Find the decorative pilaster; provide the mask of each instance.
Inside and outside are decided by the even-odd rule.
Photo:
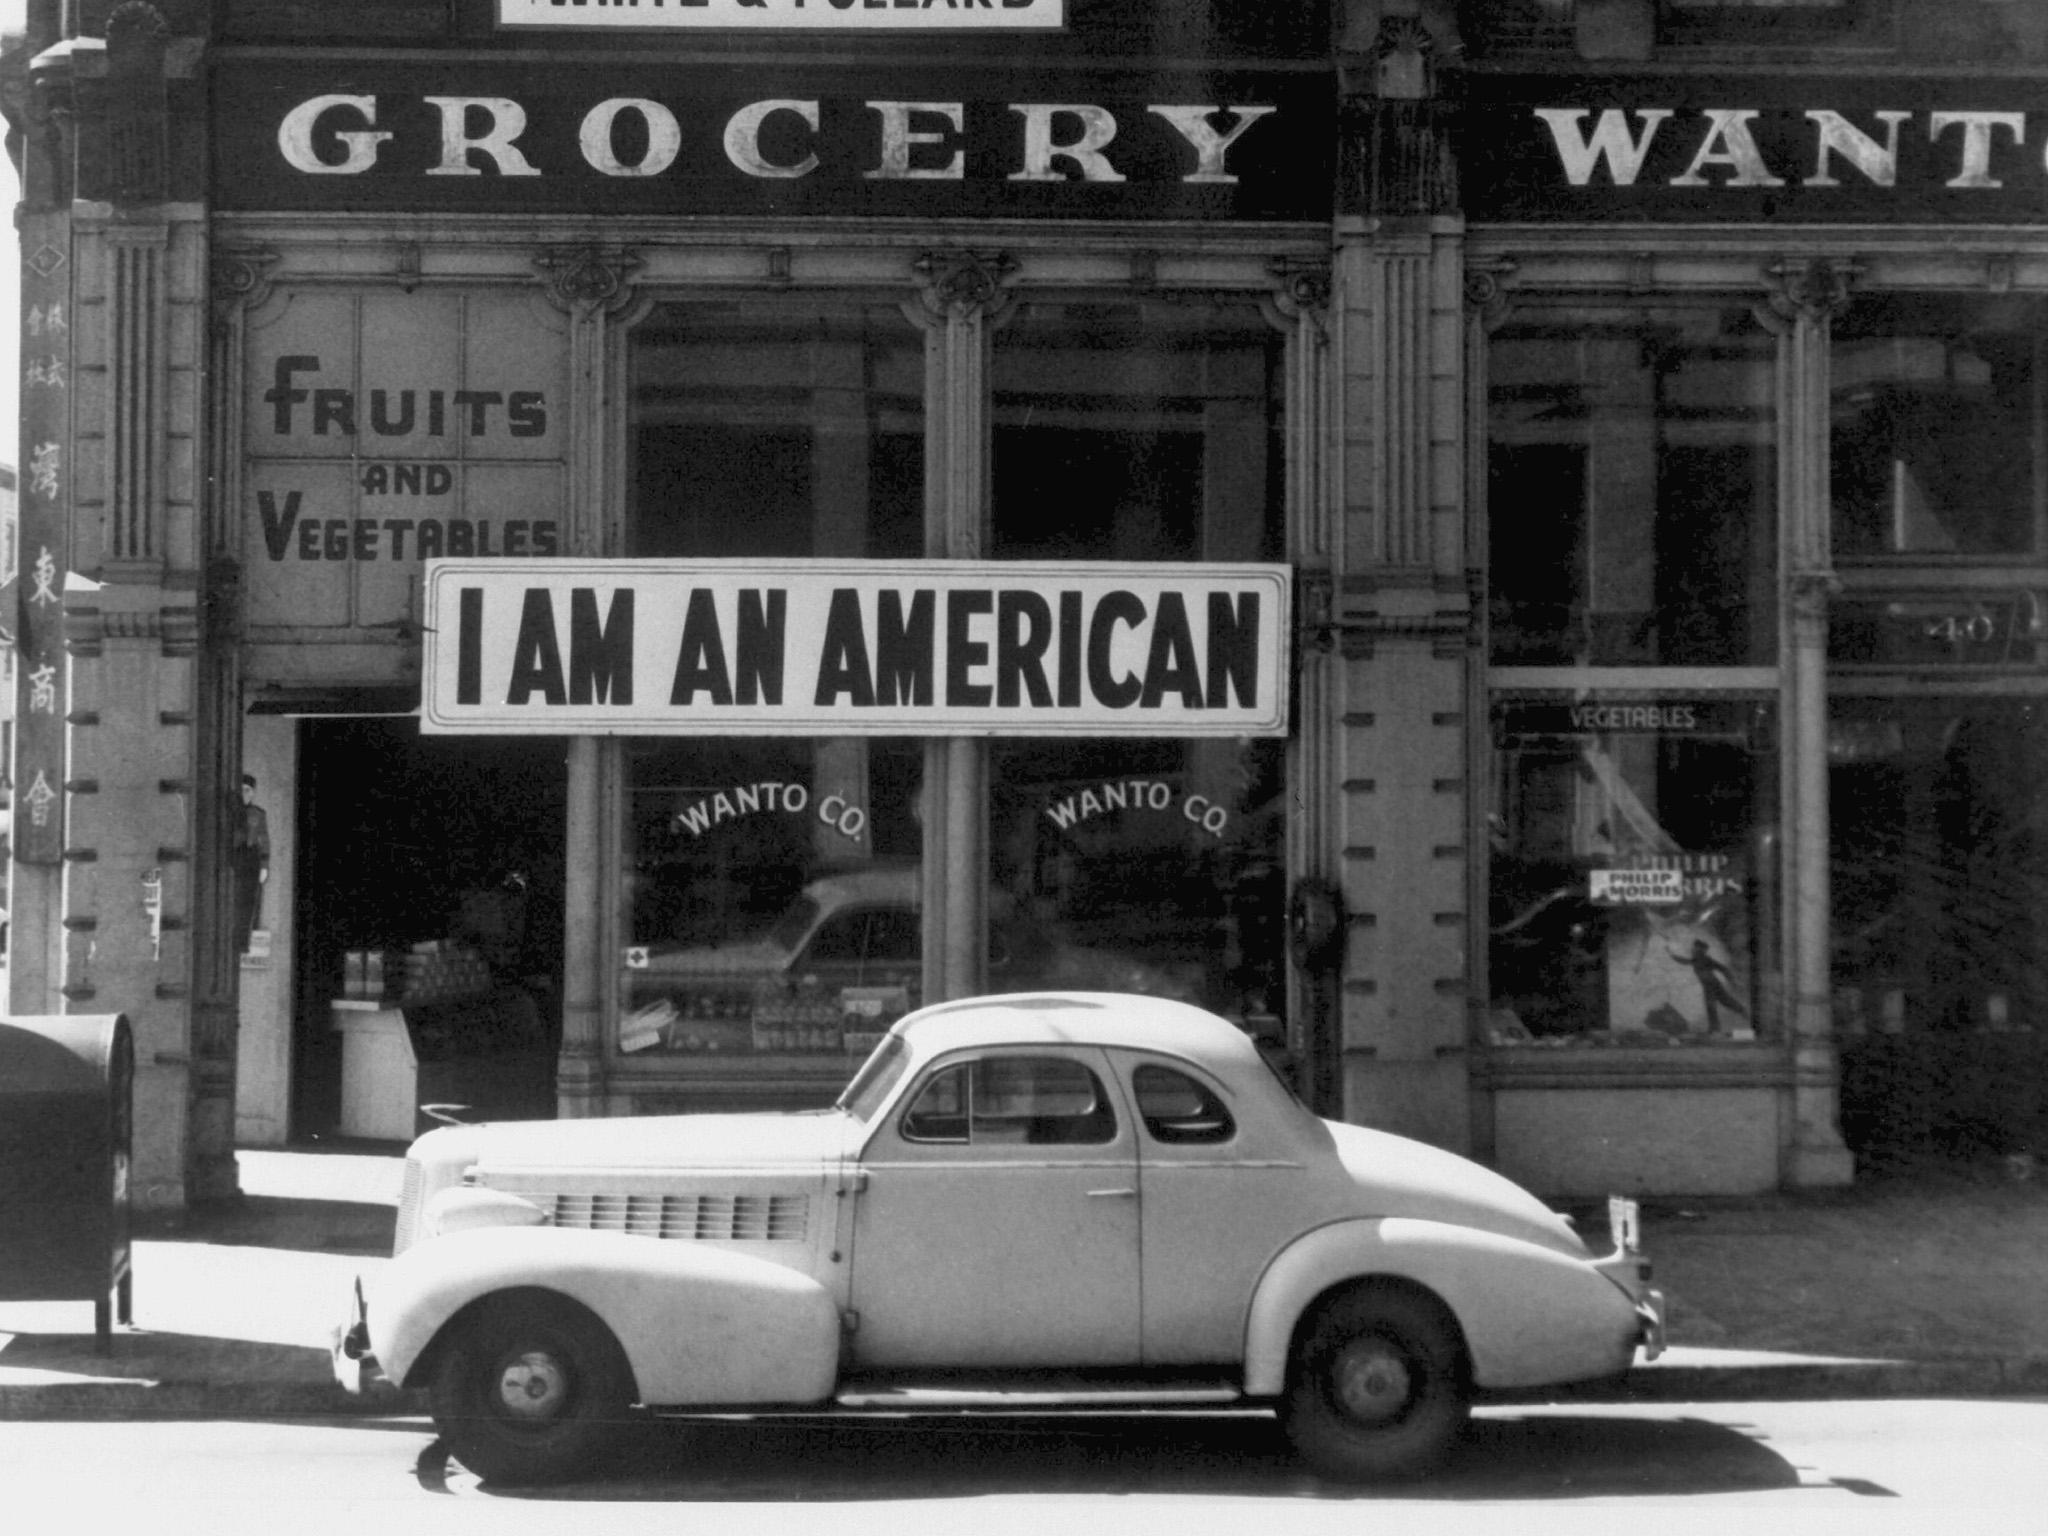
[[[1784,738],[1781,795],[1787,865],[1784,938],[1788,1028],[1793,1068],[1793,1124],[1785,1181],[1796,1188],[1849,1183],[1854,1165],[1838,1130],[1839,1070],[1834,1041],[1831,997],[1827,657],[1828,605],[1836,584],[1831,562],[1829,454],[1829,334],[1831,321],[1850,301],[1854,264],[1817,259],[1779,263],[1766,271],[1770,291],[1756,313],[1779,336],[1779,434],[1782,612],[1780,668]]]
[[[926,554],[934,558],[979,559],[986,553],[990,509],[988,452],[989,333],[1011,303],[1005,284],[1017,265],[1007,252],[945,249],[926,252],[910,264],[921,283],[916,298],[904,311],[924,331],[926,358]],[[974,994],[985,986],[986,933],[987,745],[978,739],[949,738],[926,745],[922,804],[925,889],[957,892],[957,899],[927,910],[923,998],[928,1003]]]
[[[586,245],[543,249],[533,260],[548,301],[569,317],[570,390],[568,459],[572,476],[564,554],[591,556],[607,554],[607,528],[614,525],[619,486],[615,467],[625,460],[624,425],[614,404],[624,396],[623,357],[613,340],[644,313],[648,303],[632,281],[644,260],[623,246]],[[566,872],[562,1035],[556,1074],[558,1112],[562,1118],[591,1118],[607,1113],[605,975],[622,949],[615,930],[617,915],[602,882],[603,860],[572,860]],[[568,743],[565,846],[572,848],[622,847],[617,743],[584,735]]]

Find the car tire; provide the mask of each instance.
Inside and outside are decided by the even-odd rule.
[[[567,1298],[544,1292],[513,1292],[486,1299],[457,1320],[430,1380],[430,1403],[435,1426],[455,1459],[487,1482],[510,1485],[560,1482],[588,1470],[617,1445],[619,1429],[628,1419],[634,1391],[628,1364],[611,1332],[585,1308]]]
[[[1461,1336],[1449,1311],[1429,1295],[1403,1287],[1365,1284],[1340,1294],[1319,1308],[1302,1326],[1280,1408],[1281,1426],[1300,1457],[1325,1477],[1350,1482],[1412,1478],[1431,1471],[1444,1460],[1463,1430],[1469,1414],[1471,1395]]]

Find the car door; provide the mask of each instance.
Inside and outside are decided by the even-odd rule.
[[[1131,1365],[1140,1359],[1139,1221],[1134,1138],[1102,1052],[1084,1047],[976,1051],[946,1058],[928,1069],[869,1140],[858,1181],[851,1267],[854,1356],[862,1368]]]
[[[1248,1303],[1260,1277],[1280,1248],[1301,1232],[1338,1213],[1310,1194],[1307,1170],[1297,1151],[1278,1138],[1225,1087],[1186,1062],[1118,1055],[1134,1108],[1142,1190],[1143,1346],[1146,1365],[1210,1365],[1236,1362],[1243,1351]]]

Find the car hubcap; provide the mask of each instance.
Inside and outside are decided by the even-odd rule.
[[[1358,1421],[1385,1422],[1396,1418],[1408,1406],[1413,1388],[1413,1376],[1403,1355],[1383,1339],[1370,1339],[1354,1342],[1344,1348],[1333,1365],[1332,1380],[1337,1401],[1347,1415]]]
[[[519,1354],[505,1362],[499,1374],[498,1393],[500,1405],[512,1417],[531,1422],[549,1420],[560,1413],[567,1399],[569,1387],[568,1374],[558,1360],[543,1351],[534,1350]]]

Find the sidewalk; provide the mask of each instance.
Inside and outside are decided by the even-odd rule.
[[[1669,1301],[1670,1349],[1619,1385],[1568,1393],[1573,1400],[1655,1401],[2048,1393],[2048,1179],[2011,1180],[1997,1168],[1884,1180],[1829,1194],[1648,1206],[1644,1238]],[[90,1303],[0,1303],[0,1418],[259,1417],[420,1411],[412,1400],[386,1392],[351,1398],[331,1382],[325,1345],[358,1273],[371,1274],[388,1254],[400,1171],[396,1154],[246,1151],[239,1154],[244,1200],[235,1208],[204,1213],[179,1232],[141,1234],[133,1245],[135,1327],[116,1330],[108,1355],[96,1353]]]

